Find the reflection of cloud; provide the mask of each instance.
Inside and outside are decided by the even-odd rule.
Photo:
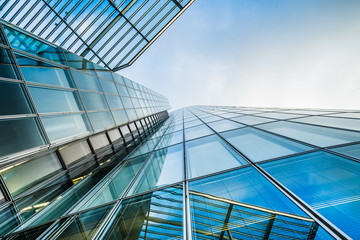
[[[228,1],[225,6],[221,0],[210,2],[199,0],[176,22],[158,40],[133,66],[120,73],[153,88],[168,96],[173,107],[200,104],[287,107],[351,108],[360,109],[360,57],[360,33],[358,9],[360,2],[352,0],[343,5],[336,1],[319,1],[315,2],[286,1],[273,4],[268,1],[259,2],[245,1]]]

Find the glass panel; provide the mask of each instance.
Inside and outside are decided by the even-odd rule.
[[[26,81],[58,86],[70,88],[74,88],[75,86],[72,79],[71,75],[69,71],[58,66],[48,64],[48,63],[33,59],[17,54],[16,55],[17,61],[20,66],[21,71]]]
[[[211,239],[221,239],[221,235],[226,234],[221,230],[228,229],[227,234],[231,233],[234,239],[247,239],[250,235],[252,239],[277,239],[281,236],[296,239],[307,239],[313,231],[316,231],[317,225],[308,217],[293,203],[259,173],[251,167],[248,167],[195,181],[189,183],[190,201],[193,232],[194,239],[209,239],[205,236],[211,236]]]
[[[225,138],[229,142],[243,154],[251,160],[256,162],[292,154],[304,151],[311,150],[312,148],[290,140],[271,134],[258,130],[247,127],[242,129],[221,133],[221,136]]]
[[[128,118],[125,110],[114,110],[110,111],[112,112],[117,125],[123,124],[128,122],[129,120]]]
[[[118,95],[117,88],[116,90],[116,85],[112,82],[100,79],[101,84],[104,92],[107,93],[115,95]]]
[[[16,68],[15,68],[13,59],[12,59],[10,51],[0,47],[0,77],[16,79],[19,79],[16,72]]]
[[[360,203],[359,199],[360,193],[360,163],[327,153],[323,152],[316,152],[267,163],[261,164],[262,167],[274,177],[308,204],[329,220],[352,238],[357,238],[360,233],[359,224],[360,226]]]
[[[61,156],[66,165],[69,165],[74,162],[84,157],[85,156],[92,154],[91,150],[87,142],[86,141],[82,141],[60,148],[59,151]]]
[[[295,123],[287,122],[276,122],[262,125],[258,127],[272,132],[292,138],[315,145],[320,147],[324,147],[358,141],[360,140],[360,133],[328,128],[324,127]]]
[[[267,118],[258,117],[252,116],[241,116],[243,117],[238,117],[232,118],[232,120],[248,125],[253,125],[263,123],[274,121],[276,121],[275,120]]]
[[[115,82],[119,84],[125,85],[125,84],[124,80],[122,76],[113,72],[112,71],[112,75],[113,77]]]
[[[163,148],[166,147],[179,143],[183,142],[183,130],[179,131],[164,135],[161,140],[161,141],[156,148],[157,149]]]
[[[308,117],[299,119],[294,119],[293,121],[318,125],[333,127],[338,128],[342,128],[347,129],[360,131],[360,119],[348,119],[344,118],[328,117],[314,116],[310,116],[312,117]]]
[[[186,129],[187,128],[195,126],[203,124],[202,123],[200,120],[196,119],[195,120],[187,122],[184,123]]]
[[[3,156],[9,154],[36,147],[44,145],[45,141],[39,128],[37,120],[34,118],[22,118],[19,119],[0,120],[0,156]]]
[[[119,95],[122,96],[129,96],[129,94],[126,87],[122,85],[118,85],[118,83],[116,86],[118,90]]]
[[[7,115],[24,114],[28,114],[32,113],[32,111],[29,105],[29,104],[26,93],[25,92],[23,84],[15,83],[0,81],[0,115]]]
[[[62,167],[55,153],[51,153],[53,154],[46,155],[40,158],[35,159],[16,164],[7,168],[0,170],[0,172],[8,188],[12,195],[16,195],[34,186],[45,179],[62,170]]]
[[[122,109],[124,108],[119,96],[109,95],[105,95],[109,104],[111,110],[112,109]]]
[[[82,111],[83,109],[77,93],[76,91],[65,91],[56,89],[52,89],[39,87],[35,87],[31,86],[29,89],[36,107],[39,113],[65,112],[75,112]]]
[[[35,227],[37,228],[30,229],[22,232],[16,233],[18,232],[13,233],[8,237],[5,239],[12,240],[14,239],[19,240],[30,240],[35,239],[41,235],[53,222],[52,222],[39,226]],[[1,233],[0,235],[1,237]]]
[[[185,140],[187,141],[192,139],[201,137],[215,133],[212,130],[205,125],[203,125],[205,124],[194,127],[185,129]]]
[[[287,119],[301,117],[305,115],[296,114],[284,113],[272,112],[269,112],[265,113],[258,114],[255,116],[260,116],[272,118],[279,119]]]
[[[102,92],[102,89],[99,82],[98,78],[94,76],[83,73],[78,71],[72,70],[72,74],[76,83],[76,86],[80,89],[98,92]]]
[[[106,134],[97,134],[99,135],[91,136],[90,138],[90,142],[92,146],[95,149],[93,150],[97,150],[110,144],[108,139],[107,138]]]
[[[46,116],[40,118],[43,124],[46,132],[51,142],[63,139],[68,138],[87,133],[90,131],[86,117],[84,114],[68,114],[64,115]]]
[[[345,155],[347,155],[356,158],[360,159],[360,144],[357,144],[353,145],[347,146],[331,149],[332,150],[341,153]]]
[[[170,184],[178,182],[183,180],[184,173],[183,170],[184,162],[183,147],[182,143],[178,145],[163,149],[153,152],[147,161],[145,166],[141,173],[127,195],[129,196],[138,193],[147,191],[151,189]]]
[[[188,173],[190,178],[198,177],[204,175],[220,171],[229,169],[243,165],[247,164],[247,162],[218,137],[215,134],[210,136],[187,142],[185,143],[186,158]]]
[[[65,51],[65,55],[70,67],[87,72],[91,74],[95,75],[94,67],[93,63],[79,56],[67,51]]]
[[[141,196],[125,200],[118,211],[116,212],[115,219],[109,223],[102,238],[103,239],[113,240],[122,239],[183,239],[183,234],[182,224],[183,222],[183,205],[182,201],[183,195],[181,187],[172,187]]]
[[[93,93],[87,92],[80,92],[81,97],[87,110],[108,110],[108,106],[105,99],[104,94]]]
[[[351,118],[360,118],[360,112],[350,112],[346,113],[342,113],[330,114],[330,115],[338,117]]]
[[[20,224],[20,223],[17,217],[16,212],[13,206],[9,206],[9,207],[1,209],[0,210],[0,237],[3,236],[14,228],[18,225]]]
[[[57,62],[61,64],[65,64],[63,54],[61,48],[51,45],[45,43],[24,33],[9,27],[5,25],[3,25],[6,34],[11,46],[16,49],[29,53],[33,55]]]
[[[121,136],[119,131],[117,128],[109,131],[108,132],[109,137],[111,141],[111,142],[115,142],[117,140],[121,138]]]
[[[209,123],[209,126],[217,132],[220,132],[234,129],[244,127],[245,125],[231,121],[227,120],[222,120],[218,121]]]
[[[114,122],[112,117],[109,111],[105,111],[103,112],[94,112],[88,113],[88,115],[92,124],[92,127],[94,128],[94,132],[95,131],[102,129],[107,128],[114,126]]]

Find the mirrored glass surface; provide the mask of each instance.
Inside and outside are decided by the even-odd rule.
[[[27,114],[31,114],[32,112],[31,108],[29,104],[28,98],[24,88],[24,85],[20,83],[16,83],[10,82],[0,81],[0,115],[4,115]]]
[[[123,109],[119,109],[121,110],[111,110],[112,113],[114,117],[115,121],[117,125],[123,124],[128,122],[129,120],[127,116],[126,111]]]
[[[215,135],[210,136],[206,137],[187,142],[185,144],[185,148],[187,168],[189,178],[193,178],[208,174],[241,166],[247,164],[245,160],[233,150],[223,141]]]
[[[187,141],[192,139],[199,138],[204,136],[209,135],[214,133],[211,129],[206,126],[206,125],[203,124],[201,125],[190,128],[185,129],[185,140]]]
[[[80,89],[98,92],[102,92],[102,89],[99,82],[98,78],[94,76],[77,71],[73,70],[72,69],[72,74],[76,83],[76,86]]]
[[[272,132],[288,137],[311,144],[321,147],[325,147],[335,145],[347,143],[358,141],[360,140],[360,133],[323,127],[297,123],[287,122],[280,121],[282,122],[268,123],[270,124],[259,125],[258,127],[268,131]]]
[[[88,113],[89,118],[91,122],[92,126],[94,130],[95,131],[114,126],[115,124],[110,112],[111,111],[103,111],[99,112],[94,112]]]
[[[84,103],[86,109],[90,111],[91,110],[107,110],[109,109],[105,99],[105,95],[103,94],[94,93],[88,92],[82,92],[81,90],[80,95]]]
[[[357,238],[360,233],[359,227],[360,221],[360,216],[358,213],[360,210],[360,203],[359,199],[360,193],[360,163],[327,153],[323,152],[315,152],[286,159],[260,164],[264,169],[304,201],[329,220],[344,232],[353,238]]]
[[[234,129],[240,128],[245,126],[245,125],[235,122],[228,120],[224,119],[219,121],[209,123],[208,125],[217,132],[221,132]]]
[[[182,188],[179,186],[164,189],[141,196],[129,199],[122,202],[120,209],[115,214],[114,218],[106,228],[102,238],[110,240],[114,239],[183,239],[183,233],[182,225],[183,221],[183,197]]]
[[[307,146],[284,138],[255,129],[247,127],[248,128],[244,128],[221,133],[221,136],[227,140],[231,144],[236,148],[249,159],[255,162],[274,158],[288,155],[309,150],[313,149]]]
[[[86,116],[83,114],[63,114],[65,115],[44,116],[40,118],[44,126],[46,132],[51,142],[53,142],[83,134],[90,132],[90,128]]]
[[[347,129],[353,130],[360,131],[360,119],[335,117],[315,116],[310,116],[312,117],[308,117],[299,119],[294,119],[293,121],[318,125],[331,127]]]
[[[21,151],[40,146],[45,145],[45,140],[40,129],[36,118],[21,118],[19,119],[8,119],[0,120],[0,156],[11,154]]]
[[[155,151],[150,156],[136,181],[130,190],[128,196],[153,189],[159,187],[166,185],[172,184],[183,180],[184,173],[183,171],[184,163],[183,144],[179,144],[174,146]]]
[[[10,51],[0,47],[0,77],[15,79],[19,79],[15,65],[13,59],[12,59]]]
[[[360,144],[355,144],[353,145],[352,145],[341,147],[330,149],[333,151],[341,153],[345,155],[360,159]]]
[[[53,89],[42,87],[29,86],[29,89],[37,110],[40,113],[64,112],[76,112],[84,110],[81,103],[76,91],[69,91],[57,89]]]
[[[241,116],[243,117],[238,117],[232,118],[232,120],[248,125],[254,125],[268,122],[275,121],[274,119],[265,118],[261,117],[251,116]]]

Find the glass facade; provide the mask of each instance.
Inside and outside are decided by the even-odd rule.
[[[194,106],[167,113],[170,107],[167,98],[95,63],[99,61],[119,62],[114,67],[121,67],[117,53],[110,53],[95,42],[111,33],[116,36],[126,29],[129,33],[138,30],[134,35],[123,34],[116,41],[122,42],[124,50],[130,46],[132,50],[122,59],[134,57],[135,49],[145,40],[137,39],[143,33],[148,41],[173,17],[193,1],[164,1],[50,1],[7,1],[1,5],[0,15],[28,29],[32,27],[39,36],[49,35],[47,39],[56,42],[63,41],[60,47],[39,38],[4,21],[0,21],[0,168],[0,239],[236,239],[360,239],[360,111],[293,109],[278,109],[208,106]],[[105,24],[103,35],[90,34],[87,30],[81,30],[80,36],[73,35],[84,24],[75,20],[86,17],[95,24],[112,20],[110,25]],[[41,19],[49,19],[53,13],[50,23],[39,21],[37,16],[20,15],[23,11],[49,13]],[[86,52],[86,56],[96,64],[66,50],[76,46]],[[89,50],[78,37],[95,37]],[[90,18],[114,11],[113,20]],[[93,51],[104,54],[102,59],[92,56]],[[73,15],[80,8],[84,15],[80,18]],[[17,6],[21,2],[23,8],[16,11],[11,6]],[[110,26],[125,25],[110,31]],[[74,33],[66,32],[74,24]],[[57,18],[68,19],[64,22],[57,22]],[[108,37],[112,45],[115,38]],[[118,18],[119,10],[123,16]]]

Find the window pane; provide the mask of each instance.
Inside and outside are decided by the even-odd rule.
[[[118,94],[115,84],[112,82],[100,79],[101,84],[104,92],[107,93],[111,94],[118,95]]]
[[[102,92],[102,91],[98,78],[94,76],[83,73],[78,71],[73,70],[70,72],[72,72],[74,79],[76,83],[76,86],[80,89],[98,92]]]
[[[5,155],[15,153],[24,150],[44,145],[45,141],[38,126],[37,120],[34,118],[20,118],[22,119],[0,120],[0,157]]]
[[[331,149],[332,150],[341,153],[345,155],[347,155],[356,158],[360,159],[360,144],[357,144],[353,145],[347,146]]]
[[[236,167],[247,164],[247,162],[218,137],[215,134],[210,136],[187,142],[185,146],[187,167],[188,173],[190,178],[193,178],[212,173]]]
[[[360,233],[359,224],[360,226],[360,203],[359,199],[360,193],[360,163],[327,153],[323,152],[316,152],[276,161],[261,164],[262,167],[274,177],[308,204],[329,220],[352,238],[357,238]]]
[[[120,96],[129,96],[129,94],[126,87],[122,85],[118,85],[118,83],[116,86],[118,90]]]
[[[126,123],[129,121],[125,110],[112,110],[113,115],[116,123],[118,125]]]
[[[183,130],[179,131],[164,135],[160,142],[156,148],[158,149],[166,147],[179,143],[183,142]]]
[[[312,117],[308,117],[299,119],[294,119],[293,121],[318,125],[347,129],[360,131],[360,119],[348,119],[344,118],[328,117],[314,116],[310,116]]]
[[[25,92],[23,84],[15,83],[0,81],[0,115],[7,115],[24,114],[28,114],[32,113],[32,111],[29,105],[26,93]]]
[[[11,57],[11,55],[9,51],[0,47],[0,77],[16,79],[18,79],[18,77],[16,73],[16,69],[14,65],[14,63]]]
[[[272,132],[292,138],[315,145],[320,147],[324,147],[358,141],[360,140],[360,133],[328,128],[324,127],[295,123],[287,122],[276,122],[262,125],[258,127]]]
[[[87,92],[80,92],[81,97],[87,110],[108,110],[108,107],[105,99],[104,94],[100,94]]]
[[[122,109],[124,108],[119,96],[109,95],[105,95],[109,104],[111,110],[112,109]]]
[[[40,57],[57,62],[61,64],[65,64],[65,63],[61,48],[51,45],[47,44],[28,35],[7,26],[3,25],[5,32],[10,43],[13,48],[32,54],[36,56]]]
[[[20,223],[17,217],[15,209],[11,204],[10,206],[2,209],[0,209],[0,236],[3,236],[14,228],[18,225],[20,224]]]
[[[17,60],[20,66],[21,71],[26,81],[58,86],[72,88],[75,86],[68,70],[59,67],[54,65],[50,65],[50,64],[16,54]]]
[[[141,196],[125,200],[116,214],[115,220],[109,223],[105,230],[105,233],[102,239],[119,239],[119,236],[124,239],[183,239],[183,231],[182,227],[183,219],[183,205],[182,201],[183,195],[181,187],[172,187]],[[137,221],[134,223],[134,218]]]
[[[116,129],[111,130],[107,132],[111,141],[111,142],[115,142],[117,140],[121,138],[121,136],[119,131],[116,127]]]
[[[152,153],[140,175],[137,179],[133,186],[129,191],[128,196],[162,186],[178,182],[183,180],[183,169],[184,163],[183,146],[184,145],[180,144],[175,146],[159,150]]]
[[[108,139],[107,138],[106,134],[97,134],[99,135],[91,136],[90,138],[90,142],[92,146],[95,149],[93,150],[97,150],[101,148],[110,144]]]
[[[187,141],[192,139],[201,137],[215,133],[212,130],[205,125],[203,125],[205,124],[194,127],[185,129],[185,140]]]
[[[313,221],[309,218],[293,203],[259,173],[251,167],[245,168],[195,181],[189,183],[190,200],[193,234],[198,239],[203,238],[205,233],[214,237],[210,239],[219,239],[227,214],[229,213],[228,225],[232,234],[234,234],[234,239],[247,239],[246,234],[255,237],[262,240],[268,226],[272,229],[269,239],[278,239],[277,233],[279,233],[293,239],[307,239],[307,235],[313,227]],[[278,214],[274,214],[274,210],[295,215],[291,217]],[[295,232],[297,223],[303,226],[302,231]],[[269,219],[274,218],[273,224],[271,227]],[[230,207],[229,199],[234,201]],[[245,232],[245,236],[240,234]]]
[[[34,87],[30,86],[29,89],[37,109],[39,113],[63,112],[77,112],[83,110],[79,99],[76,91],[67,91],[38,87]]]
[[[79,56],[67,51],[65,51],[65,55],[68,61],[70,67],[87,72],[91,74],[95,75],[94,67],[93,63]]]
[[[244,127],[245,125],[231,121],[227,120],[222,120],[218,121],[209,123],[209,126],[215,130],[216,132],[220,132],[234,129]]]
[[[253,125],[268,122],[275,121],[275,120],[267,118],[258,117],[252,116],[241,116],[243,117],[238,117],[232,118],[232,120],[245,124],[249,125]]]
[[[84,157],[85,156],[92,154],[91,150],[87,142],[85,141],[81,141],[83,142],[78,142],[71,145],[66,146],[59,149],[60,154],[65,164],[69,165],[74,162]]]
[[[255,162],[274,158],[288,155],[304,151],[311,150],[312,148],[290,140],[271,134],[258,130],[247,127],[242,129],[221,133],[221,136],[225,138],[229,142],[243,154],[251,160]]]
[[[89,132],[88,124],[86,118],[84,114],[68,114],[64,115],[48,116],[41,117],[45,130],[51,142],[63,139],[68,138],[87,133]]]
[[[23,162],[24,163],[14,165],[4,169],[0,171],[3,178],[11,194],[16,195],[34,186],[45,179],[54,174],[62,170],[62,167],[56,155],[57,154],[52,153],[43,157]]]
[[[272,118],[279,119],[287,119],[300,117],[305,115],[292,114],[290,113],[284,113],[272,112],[269,112],[265,113],[258,114],[255,116],[260,116]]]
[[[114,122],[111,115],[109,111],[105,111],[103,112],[94,112],[88,113],[90,120],[95,131],[114,126]]]

